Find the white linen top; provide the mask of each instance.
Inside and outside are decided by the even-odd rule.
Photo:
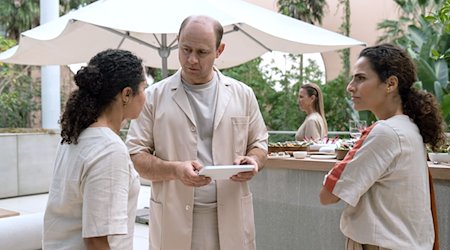
[[[332,170],[325,176],[324,187],[330,191],[348,204],[341,217],[340,227],[343,234],[353,240],[362,244],[371,244],[390,249],[432,249],[434,241],[434,233],[431,209],[428,170],[426,158],[426,153],[422,138],[416,125],[405,115],[397,115],[386,120],[379,121],[363,132],[362,137],[342,161],[336,164]]]
[[[139,179],[124,143],[120,137],[108,128],[102,127],[86,128],[81,134],[77,144],[63,144],[59,146],[56,158],[52,183],[50,188],[47,206],[44,217],[43,242],[44,249],[86,249],[82,238],[110,235],[108,239],[111,249],[133,249],[133,235],[137,201],[140,185]]]

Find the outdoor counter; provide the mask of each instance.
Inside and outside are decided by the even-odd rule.
[[[344,249],[344,237],[339,229],[340,216],[345,204],[341,201],[334,205],[324,206],[320,204],[319,197],[324,175],[333,167],[337,160],[333,159],[317,159],[271,158],[266,162],[265,167],[250,183],[254,201],[257,249],[261,250],[282,249],[296,249],[315,250]],[[439,226],[439,234],[441,250],[450,250],[450,166],[428,163],[433,177],[437,203]]]
[[[333,159],[312,159],[308,158],[302,159],[296,159],[291,157],[289,158],[269,158],[265,165],[265,168],[271,168],[294,169],[316,171],[324,171],[328,172],[339,160]],[[428,162],[428,163],[433,179],[447,180],[450,181],[450,165],[433,164],[432,162]]]

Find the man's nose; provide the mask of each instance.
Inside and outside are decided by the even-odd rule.
[[[194,54],[196,53],[191,53],[188,57],[188,59],[189,63],[193,64],[198,62],[198,59],[196,55]]]

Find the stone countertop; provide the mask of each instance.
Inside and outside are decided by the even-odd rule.
[[[270,155],[264,167],[270,168],[293,169],[305,170],[312,171],[322,171],[327,172],[339,161],[335,159],[312,159],[308,158],[302,159],[296,159],[292,157],[285,157],[281,158],[277,157],[270,157]],[[433,179],[446,180],[450,180],[450,165],[442,164],[434,164],[431,162],[427,162],[430,169]]]

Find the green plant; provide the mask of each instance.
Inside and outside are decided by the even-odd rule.
[[[279,12],[283,14],[309,23],[314,23],[316,20],[320,24],[322,20],[324,13],[324,9],[326,6],[326,0],[279,0],[277,1]]]
[[[324,13],[324,9],[327,5],[325,0],[278,0],[277,3],[279,12],[290,17],[301,20],[308,23],[313,24],[316,22],[321,24]],[[299,65],[298,64],[299,73],[298,80],[301,86],[302,85],[309,82],[304,79],[304,56],[301,54],[297,55],[289,55],[291,58],[295,56],[295,61],[298,61]]]
[[[18,0],[14,1],[8,0],[0,0],[0,25],[5,29],[6,37],[13,39],[18,40],[21,32],[31,28],[39,24],[39,0]]]
[[[350,1],[348,0],[339,0],[339,5],[342,5],[344,14],[342,18],[343,21],[339,28],[342,33],[346,36],[350,36],[350,32],[351,24],[350,20],[351,14]],[[350,73],[350,49],[349,48],[341,50],[340,59],[341,57],[343,67],[341,72],[344,76],[349,77]]]
[[[440,0],[431,1],[421,0],[395,0],[402,11],[401,17],[398,21],[392,20],[386,20],[379,24],[379,28],[385,30],[385,35],[380,38],[380,40],[394,42],[406,49],[414,60],[417,66],[418,81],[415,86],[434,94],[441,106],[442,112],[447,124],[450,125],[450,89],[449,84],[450,42],[450,28],[449,24],[450,4],[449,0],[444,1]],[[427,13],[433,14],[426,16]]]
[[[34,98],[39,96],[38,90],[28,73],[29,66],[25,66],[6,64],[0,63],[0,110],[3,110],[0,114],[0,128],[4,128],[9,127],[13,128],[22,127],[30,127],[31,125],[32,114],[38,107]],[[13,40],[6,39],[0,36],[0,52],[16,44]]]
[[[427,146],[427,150],[428,152],[441,153],[449,153],[450,155],[450,141],[447,141],[447,143],[438,148],[433,150],[433,149],[430,148],[432,147]]]
[[[335,79],[327,82],[322,88],[324,96],[324,103],[326,118],[328,123],[328,127],[329,131],[348,131],[348,124],[347,124],[351,117],[350,115],[352,112],[351,106],[349,106],[348,101],[346,90],[347,83],[346,78],[341,74]]]
[[[272,102],[273,96],[276,95],[275,91],[270,84],[263,77],[263,75],[260,71],[259,67],[261,60],[260,58],[257,58],[241,65],[227,69],[223,70],[222,73],[228,76],[238,80],[250,86],[254,91],[261,111],[264,119],[267,123],[271,118],[273,114],[270,113],[271,108],[273,103]]]
[[[39,84],[31,76],[31,66],[26,66],[0,63],[0,111],[0,127],[29,127],[34,125],[32,121],[35,117],[35,111],[39,110],[40,94]],[[7,38],[0,36],[0,53],[15,45],[19,37],[21,32],[33,28],[39,24],[39,16],[40,12],[38,0],[0,0],[0,27],[4,29]],[[62,0],[60,3],[60,9],[63,15],[72,9],[96,1],[94,0]]]
[[[294,63],[294,67],[284,71],[276,67],[260,67],[261,59],[258,58],[239,66],[221,71],[226,75],[232,77],[245,83],[253,89],[257,98],[259,106],[266,124],[269,130],[276,130],[295,131],[299,127],[305,116],[305,114],[298,109],[297,99],[299,87],[299,64]],[[304,77],[307,81],[320,85],[323,73],[314,61],[309,61],[309,63],[304,69]],[[271,135],[269,139],[271,142],[295,140],[293,135],[278,134],[276,135]],[[291,61],[299,58],[293,55],[289,55]]]
[[[63,14],[68,12],[74,9],[77,9],[88,4],[95,2],[97,0],[61,0],[60,3],[60,9]]]

